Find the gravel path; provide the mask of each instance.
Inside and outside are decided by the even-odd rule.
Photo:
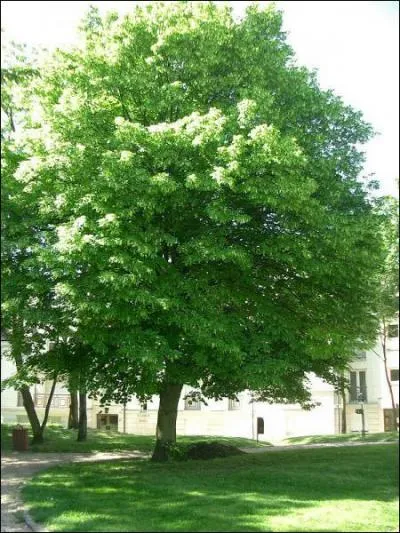
[[[110,460],[115,460],[123,458],[141,458],[149,456],[140,452],[102,453],[88,454],[90,453],[25,453],[11,452],[13,453],[3,454],[1,460],[1,532],[8,533],[18,532],[29,533],[33,530],[24,522],[23,506],[20,491],[24,483],[36,473],[41,470],[63,463],[72,462],[88,462]],[[46,531],[43,527],[38,531]]]

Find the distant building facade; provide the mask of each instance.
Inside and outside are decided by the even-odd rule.
[[[349,380],[349,390],[347,394],[346,416],[347,420],[347,432],[360,431],[362,427],[362,417],[355,411],[363,405],[365,413],[365,427],[369,433],[393,430],[392,405],[383,356],[383,349],[380,339],[372,350],[361,352],[351,361],[350,370],[347,376]],[[390,323],[388,329],[388,336],[386,340],[387,370],[397,409],[397,418],[399,405],[399,323],[398,318]],[[337,413],[336,420],[337,428],[336,432],[340,432],[341,426],[341,413]]]
[[[177,433],[181,435],[207,435],[241,437],[270,441],[276,441],[295,436],[341,433],[341,407],[333,387],[315,376],[309,376],[311,383],[312,399],[320,405],[306,412],[298,404],[269,404],[261,402],[253,402],[250,391],[239,393],[237,402],[226,398],[219,401],[207,400],[207,405],[201,402],[191,402],[184,397],[193,389],[185,385],[178,406]],[[378,344],[374,351],[363,352],[352,362],[349,375],[350,389],[348,394],[346,411],[348,432],[361,430],[361,416],[354,411],[360,407],[360,394],[363,394],[366,430],[370,432],[390,431],[391,404],[382,357],[382,349]],[[88,399],[88,427],[122,432],[146,435],[155,433],[159,397],[155,397],[144,405],[134,398],[125,405],[113,404],[102,408],[96,400]],[[20,393],[12,389],[6,389],[1,394],[1,420],[5,423],[24,423],[28,421]],[[59,382],[56,387],[48,422],[67,426],[70,400],[69,391]],[[388,346],[388,365],[393,389],[397,403],[399,398],[398,323],[391,324]],[[31,392],[40,419],[43,415],[51,385],[51,381],[31,386]],[[6,356],[10,344],[2,337],[1,371],[3,380],[15,373],[15,366]],[[257,435],[257,418],[263,418],[264,434]]]

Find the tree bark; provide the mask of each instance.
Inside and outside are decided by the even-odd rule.
[[[42,436],[48,420],[48,418],[51,405],[51,404],[54,394],[57,381],[57,375],[55,375],[50,392],[46,405],[44,416],[41,426]]]
[[[33,399],[30,391],[28,386],[23,386],[20,390],[22,396],[23,402],[24,407],[28,417],[29,422],[31,426],[33,437],[31,443],[34,444],[39,444],[43,442],[43,433],[39,419],[37,415]]]
[[[34,402],[28,385],[24,385],[18,390],[21,392],[23,403],[32,431],[33,436],[31,444],[43,443],[43,434],[38,416],[37,415]],[[11,354],[16,366],[18,373],[23,369],[23,337],[24,333],[23,328],[22,321],[17,317],[14,321],[11,333]]]
[[[86,388],[80,388],[79,393],[79,411],[78,432],[77,441],[86,441],[87,437],[87,409],[86,392]]]
[[[168,460],[170,446],[176,443],[176,425],[178,404],[183,385],[179,384],[170,384],[166,383],[160,393],[160,403],[158,413],[156,432],[156,442],[152,457],[152,461],[162,462]]]
[[[396,415],[397,409],[390,377],[387,359],[387,348],[386,344],[387,338],[387,329],[385,321],[383,324],[382,345],[383,357],[385,373],[386,380],[388,387],[391,399],[392,409],[392,414],[393,430],[398,431]]]
[[[340,388],[340,392],[342,400],[342,412],[341,429],[341,433],[346,435],[347,431],[347,424],[346,403],[346,392],[344,378],[344,373],[342,373],[341,377]]]
[[[71,390],[70,393],[70,403],[69,412],[68,425],[68,429],[78,429],[79,425],[79,412],[78,405],[79,407],[78,396],[78,392],[75,390]]]

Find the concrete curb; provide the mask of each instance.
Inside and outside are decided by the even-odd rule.
[[[27,526],[34,532],[46,532],[50,531],[46,529],[35,522],[30,515],[28,511],[24,508],[23,512],[24,520]]]

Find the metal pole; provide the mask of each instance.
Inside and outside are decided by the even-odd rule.
[[[362,424],[362,436],[364,439],[365,435],[365,416],[364,409],[364,405],[362,402],[361,406],[361,410]]]
[[[254,441],[254,403],[253,398],[251,398],[252,414],[252,438]]]

